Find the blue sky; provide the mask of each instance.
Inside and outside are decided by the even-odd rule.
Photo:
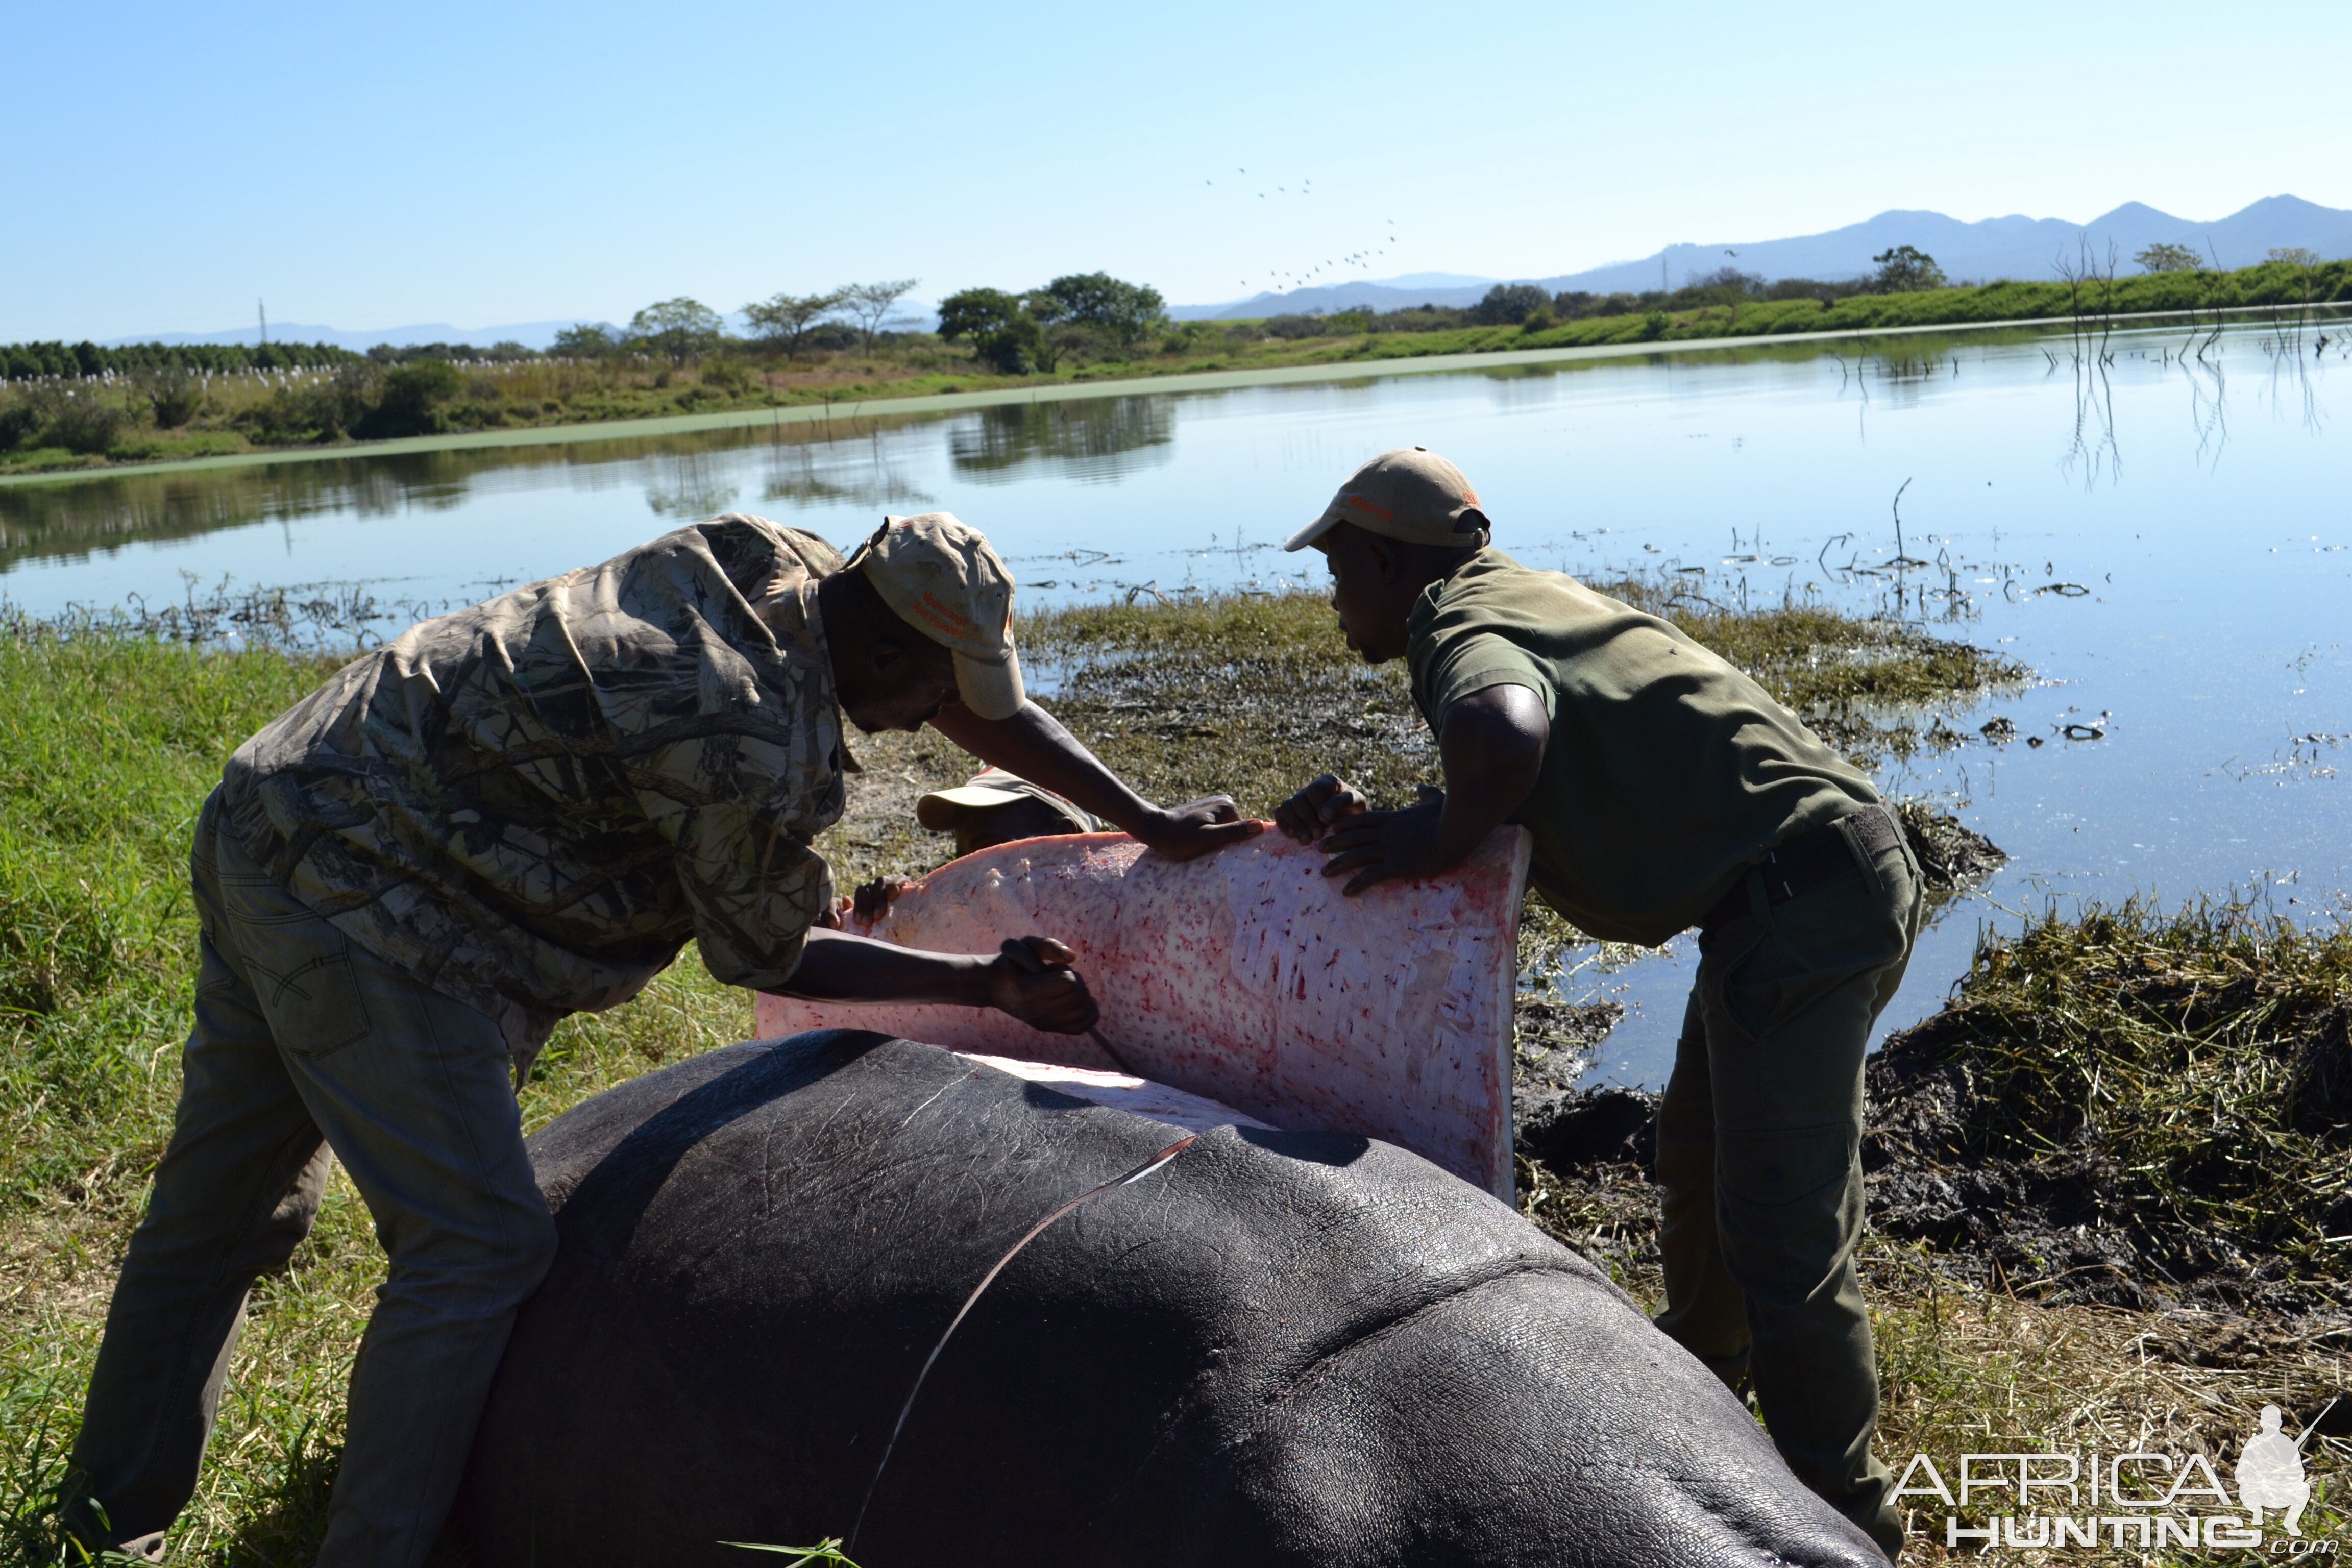
[[[1648,253],[1666,242],[1755,239],[1822,230],[1895,206],[2086,219],[2129,198],[2207,219],[2274,193],[2352,207],[2352,103],[2337,80],[2352,19],[2342,0],[2263,7],[2259,36],[2230,37],[2241,15],[2178,4],[1978,6],[1519,5],[129,5],[12,6],[0,142],[10,150],[0,237],[0,341],[235,328],[265,299],[272,319],[357,329],[437,320],[465,326],[577,316],[622,320],[645,302],[685,292],[728,310],[775,291],[913,275],[924,300],[974,283],[1019,288],[1094,268],[1153,283],[1177,302],[1232,299],[1332,256],[1367,252],[1369,277],[1424,270],[1540,276]]]

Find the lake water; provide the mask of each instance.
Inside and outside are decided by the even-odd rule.
[[[2192,896],[2259,888],[2286,914],[2333,919],[2352,879],[2352,798],[2340,773],[2352,736],[2352,668],[2343,646],[2352,594],[2352,462],[2347,462],[2345,325],[2125,332],[2080,363],[2066,335],[1895,340],[1057,403],[660,439],[321,461],[0,489],[0,596],[29,612],[181,599],[190,584],[360,583],[383,601],[383,625],[600,559],[677,522],[733,508],[760,511],[851,545],[887,512],[948,509],[987,531],[1016,568],[1027,603],[1320,580],[1319,557],[1282,555],[1277,541],[1318,512],[1339,478],[1371,452],[1417,442],[1451,456],[1474,478],[1505,548],[1528,562],[1604,578],[1637,571],[1682,577],[1720,603],[1804,593],[1927,620],[2031,664],[2040,684],[1948,715],[1969,743],[1882,773],[1897,792],[1934,795],[2013,855],[2006,869],[1924,937],[1888,1027],[1935,1011],[1984,921],[2006,925],[2053,899]],[[1691,960],[1685,942],[1594,984],[1633,1008],[1601,1052],[1601,1077],[1654,1084],[1668,1066]],[[2014,721],[2016,740],[1996,746],[1976,731],[1997,715]],[[1898,489],[1903,552],[1930,566],[1893,571]]]

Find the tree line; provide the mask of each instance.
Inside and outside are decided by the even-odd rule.
[[[1475,304],[1455,308],[1428,304],[1383,311],[1360,307],[1331,313],[1280,315],[1264,321],[1261,331],[1278,339],[1394,331],[1437,331],[1480,326],[1516,326],[1535,331],[1565,321],[1727,308],[1754,303],[1814,299],[1826,310],[1844,298],[1926,292],[1956,287],[1932,255],[1907,244],[1892,247],[1874,257],[1874,272],[1844,279],[1788,278],[1773,280],[1728,266],[1686,280],[1680,288],[1601,293],[1577,289],[1554,293],[1534,283],[1496,284]],[[2213,272],[2216,268],[2196,250],[2181,245],[2158,242],[2136,253],[2132,259],[2143,273]],[[2305,247],[2272,248],[2267,261],[2306,270],[2323,264],[2316,253]],[[2100,271],[2084,262],[2076,276],[2098,276]]]
[[[682,365],[734,346],[793,357],[814,349],[839,350],[856,344],[869,353],[888,331],[900,303],[920,280],[909,278],[841,287],[803,296],[784,292],[743,305],[741,311],[751,330],[742,339],[730,336],[722,313],[693,298],[682,296],[654,303],[636,312],[626,329],[616,331],[600,323],[577,323],[558,332],[551,354],[589,360],[640,353]]]
[[[166,344],[160,342],[102,346],[94,342],[30,342],[0,345],[0,381],[130,377],[167,370],[212,374],[327,369],[369,363],[388,368],[429,360],[457,364],[509,363],[552,357],[582,359],[640,356],[682,364],[730,347],[795,354],[815,348],[839,349],[856,344],[870,352],[901,300],[919,280],[909,279],[853,285],[810,295],[782,293],[742,308],[751,331],[743,338],[730,337],[720,313],[687,296],[656,302],[636,312],[625,330],[584,321],[563,330],[546,352],[508,340],[479,348],[472,343],[377,344],[363,353],[327,343]]]
[[[1097,272],[1061,276],[1038,288],[1017,293],[994,288],[966,289],[940,301],[939,334],[946,342],[970,341],[979,362],[1003,374],[1052,374],[1065,359],[1128,353],[1169,325],[1164,300],[1157,289]]]
[[[214,374],[320,368],[356,362],[363,357],[352,351],[327,343],[195,344],[142,343],[106,347],[86,341],[71,344],[53,341],[0,344],[0,380],[117,376],[166,369]]]

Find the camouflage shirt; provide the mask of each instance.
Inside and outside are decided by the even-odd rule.
[[[779,987],[795,970],[806,931],[832,903],[831,875],[809,842],[843,812],[846,760],[815,585],[842,558],[816,536],[739,513],[679,529],[612,559],[422,624],[350,666],[242,745],[226,767],[222,805],[246,848],[305,903],[373,953],[502,1022],[512,1050],[528,1055],[564,1012],[609,1008],[636,994],[694,937],[712,974],[735,985]]]

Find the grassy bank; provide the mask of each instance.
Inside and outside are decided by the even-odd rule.
[[[194,966],[184,862],[194,816],[229,749],[319,679],[333,661],[297,651],[204,652],[153,640],[97,634],[65,642],[24,626],[0,641],[0,1563],[33,1563],[40,1493],[58,1477],[111,1279],[168,1124]],[[1304,596],[1048,613],[1024,623],[1025,649],[1053,707],[1082,737],[1160,796],[1228,788],[1255,813],[1325,766],[1349,768],[1394,797],[1424,773],[1426,753],[1393,671],[1366,669],[1339,645],[1327,608]],[[1918,1252],[1885,1243],[1873,1252],[1892,1447],[1958,1452],[1989,1435],[2233,1442],[2262,1397],[2308,1415],[2338,1351],[2251,1347],[2227,1365],[2195,1366],[2150,1351],[2158,1327],[2184,1345],[2221,1342],[2202,1317],[2155,1319],[2073,1304],[2041,1309],[1921,1269]],[[340,1173],[294,1268],[256,1290],[197,1500],[172,1542],[175,1563],[307,1563],[339,1451],[342,1384],[382,1268],[360,1204]],[[1901,724],[1928,745],[1917,705],[1957,702],[2022,673],[1979,652],[1795,605],[1744,616],[1697,608],[1685,622],[1700,638],[1750,660],[1785,701],[1824,715],[1867,710],[1879,745]],[[604,1087],[750,1032],[748,998],[713,983],[690,957],[625,1007],[563,1025],[522,1099],[532,1127]],[[912,827],[914,795],[965,776],[971,760],[929,733],[864,740],[849,813],[820,843],[844,888],[876,871],[928,868],[941,842]],[[1644,1289],[1638,1242],[1654,1200],[1634,1180],[1576,1191],[1538,1173],[1529,1206]]]
[[[1863,1254],[1886,1401],[1881,1452],[1899,1469],[1916,1451],[1937,1458],[1962,1451],[2203,1454],[2226,1476],[2264,1402],[2317,1427],[2304,1449],[2316,1496],[2302,1529],[2320,1542],[2352,1522],[2342,1473],[2352,1451],[2352,1302],[2343,1280],[2352,1145],[2352,930],[2298,927],[2244,902],[2210,902],[2165,916],[2137,905],[2047,914],[2013,937],[1987,935],[1945,1012],[1891,1041],[1868,1067],[1871,1111],[1864,1143],[1872,1234]],[[1646,1305],[1661,1304],[1655,1194],[1642,1168],[1646,1110],[1621,1094],[1597,1097],[1583,1137],[1522,1166],[1523,1205],[1542,1226],[1601,1261]],[[2063,1560],[2118,1565],[2194,1560],[2113,1547]]]
[[[360,439],[564,427],[614,421],[824,405],[862,405],[898,398],[1122,381],[1177,374],[1330,366],[1512,351],[1696,343],[1714,340],[2024,321],[2068,321],[2153,312],[2214,319],[2214,311],[2261,308],[2286,310],[2352,300],[2352,261],[2309,267],[2274,261],[2231,272],[2170,272],[2072,282],[2002,282],[1902,293],[1856,293],[1832,299],[1736,299],[1686,308],[1660,307],[1560,321],[1541,311],[1521,324],[1398,330],[1395,320],[1352,314],[1265,322],[1184,322],[1127,349],[1100,345],[1048,374],[1006,375],[990,370],[968,345],[908,332],[866,346],[764,358],[740,347],[683,363],[646,356],[383,365],[363,360],[328,368],[269,368],[164,383],[139,374],[0,386],[0,472],[44,472],[342,444]]]
[[[1893,1040],[1872,1066],[1873,1099],[1883,1110],[1871,1135],[1871,1160],[1884,1173],[1880,1223],[1891,1233],[1973,1257],[1985,1278],[1998,1270],[2019,1290],[2133,1306],[2168,1299],[2300,1310],[2352,1308],[2343,1279],[2352,1206],[2352,927],[2305,927],[2245,901],[2214,901],[2163,915],[2137,903],[2042,916],[2014,937],[1986,936],[1945,1011]]]

